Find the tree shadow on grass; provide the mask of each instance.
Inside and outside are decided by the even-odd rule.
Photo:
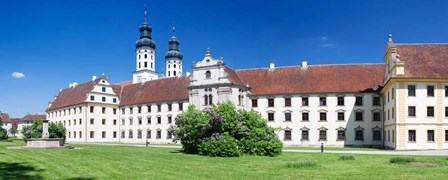
[[[37,174],[33,175],[28,174],[32,172],[36,172],[45,171],[41,169],[37,169],[33,166],[21,163],[17,163],[11,162],[13,163],[4,162],[0,162],[0,179],[42,179],[44,178],[40,175]]]
[[[174,150],[169,152],[172,153],[176,153],[174,154],[181,153],[186,154],[183,150],[179,149],[180,150]]]
[[[88,177],[76,177],[74,178],[70,178],[66,180],[93,180],[96,178]]]

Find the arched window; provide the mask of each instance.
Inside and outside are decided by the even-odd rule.
[[[139,61],[138,66],[140,69],[141,67],[141,63]]]
[[[211,95],[210,94],[208,99],[209,101],[208,105],[214,104],[213,103],[213,96]]]
[[[153,63],[151,63],[151,68],[153,68]]]
[[[138,56],[138,59],[142,58],[141,57],[140,53]]]
[[[146,55],[145,53],[144,58],[147,59],[147,54]]]
[[[205,95],[204,98],[204,105],[208,105],[208,95]]]
[[[175,67],[173,68],[176,68],[176,64],[172,65]]]
[[[176,71],[172,72],[174,73],[174,76],[176,76]]]
[[[168,71],[168,78],[170,75],[170,71]]]
[[[144,64],[144,67],[147,68],[147,62],[145,60]]]
[[[211,77],[211,72],[210,71],[206,71],[205,76],[206,74],[206,79],[210,79]]]
[[[168,68],[169,70],[170,66],[168,63]]]

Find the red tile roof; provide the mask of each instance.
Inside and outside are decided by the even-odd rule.
[[[133,80],[129,80],[127,81],[119,82],[114,85],[123,86],[131,85],[133,82]]]
[[[59,92],[56,99],[52,102],[51,106],[47,108],[47,111],[75,105],[83,103],[87,98],[87,93],[91,91],[93,89],[94,85],[95,84],[99,82],[100,78],[98,78],[98,79],[81,84],[77,85],[74,87],[66,88]]]
[[[395,44],[397,48],[397,52],[400,56],[400,60],[404,62],[404,68],[405,72],[404,76],[400,76],[398,77],[411,78],[434,78],[432,79],[448,78],[448,44]]]
[[[256,96],[261,95],[289,94],[308,93],[336,93],[359,92],[370,91],[377,90],[380,85],[381,87],[386,65],[382,64],[352,64],[350,65],[323,65],[309,66],[302,68],[301,66],[285,67],[280,67],[272,69],[258,69],[238,70],[236,71],[244,82],[251,87],[251,94]]]
[[[17,129],[18,125],[18,122],[22,119],[18,118],[11,118],[10,120],[12,123],[12,127],[16,127]]]
[[[0,113],[0,116],[3,122],[8,123],[10,122],[10,117],[8,113]]]
[[[22,121],[27,121],[42,120],[46,120],[46,115],[38,114],[28,114],[24,116],[21,120]]]
[[[232,69],[226,66],[224,69],[225,71],[228,75],[228,80],[232,83],[236,85],[238,85],[245,86],[245,85],[237,73]]]
[[[189,96],[188,86],[190,82],[189,80],[189,76],[183,76],[181,77],[176,77],[160,79],[156,80],[148,81],[144,83],[140,83],[124,86],[122,91],[120,101],[121,99],[120,105],[127,105],[138,104],[151,103],[164,102],[184,100],[188,100]]]

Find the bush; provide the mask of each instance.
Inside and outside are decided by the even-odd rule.
[[[39,120],[35,120],[31,126],[23,126],[21,130],[21,134],[23,135],[23,139],[26,141],[27,139],[34,138],[42,138],[43,127],[43,123]],[[65,143],[65,136],[66,130],[62,123],[55,123],[51,122],[48,127],[49,135],[50,138],[63,138]]]
[[[235,105],[231,102],[226,102],[203,111],[198,110],[192,105],[189,106],[187,111],[179,115],[176,119],[176,126],[170,128],[170,131],[173,132],[175,142],[180,141],[186,153],[198,154],[211,156],[232,157],[239,156],[243,154],[252,154],[268,156],[274,156],[281,153],[283,145],[275,133],[275,130],[267,125],[267,121],[260,116],[256,111],[237,111]]]
[[[7,130],[2,128],[1,126],[0,128],[0,140],[7,140],[8,139],[8,135]]]
[[[318,167],[319,165],[316,161],[308,160],[303,160],[301,161],[289,162],[287,165],[288,168],[309,168]]]
[[[352,155],[343,154],[339,155],[339,160],[355,160],[355,157]]]
[[[412,157],[393,157],[391,158],[390,159],[390,163],[398,163],[403,164],[413,162],[415,162],[415,159]]]

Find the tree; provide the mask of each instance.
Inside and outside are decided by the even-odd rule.
[[[21,132],[22,133],[25,140],[32,138],[42,138],[43,126],[43,125],[42,121],[38,120],[35,120],[31,126],[23,126]],[[55,123],[51,122],[50,124],[49,122],[49,130],[48,128],[50,138],[63,138],[65,142],[65,137],[66,129],[63,125],[62,123]]]
[[[270,156],[274,156],[280,154],[283,146],[275,133],[275,129],[268,126],[266,120],[262,118],[260,114],[254,111],[246,111],[242,110],[238,111],[233,103],[229,101],[199,112],[193,105],[189,106],[188,110],[181,114],[176,119],[176,126],[172,127],[171,130],[175,136],[174,141],[180,141],[185,152],[189,153],[212,156],[232,157],[244,154],[252,154]]]
[[[9,129],[9,133],[13,135],[13,137],[16,137],[17,132],[18,134],[18,129],[15,127],[13,127]]]
[[[5,128],[4,130],[2,126],[3,124],[3,120],[1,116],[0,117],[0,140],[4,140],[9,138],[8,137],[7,131]]]

